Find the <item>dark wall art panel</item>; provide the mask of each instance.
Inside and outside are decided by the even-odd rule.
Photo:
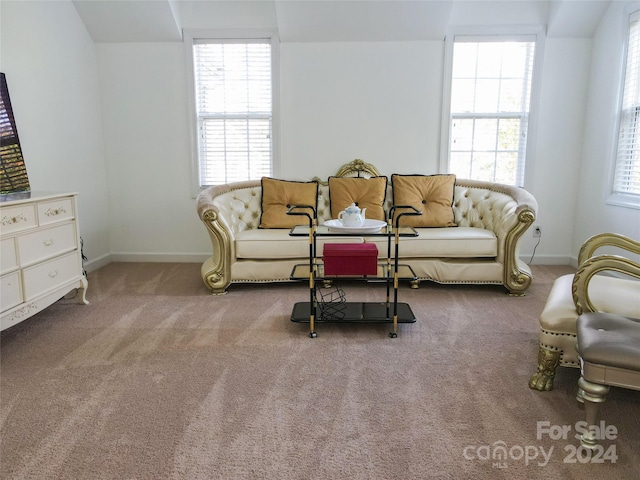
[[[21,149],[10,99],[6,78],[4,73],[0,73],[0,187],[0,194],[6,194],[29,191],[30,187],[28,176]]]

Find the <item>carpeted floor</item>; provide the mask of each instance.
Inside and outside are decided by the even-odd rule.
[[[602,418],[617,430],[616,438],[604,441],[601,456],[585,457],[574,436],[585,413],[575,398],[578,369],[560,369],[554,391],[542,393],[528,389],[528,379],[536,368],[538,318],[554,278],[571,271],[570,267],[534,266],[534,284],[524,298],[508,297],[502,288],[482,286],[444,286],[424,284],[417,291],[401,285],[399,300],[410,304],[419,321],[400,326],[398,338],[388,339],[389,325],[317,325],[318,339],[307,338],[308,325],[289,322],[292,304],[309,298],[305,284],[234,285],[226,296],[210,296],[201,281],[197,264],[115,264],[89,274],[88,306],[82,306],[67,298],[1,334],[0,406],[1,438],[0,477],[6,479],[485,479],[545,478],[634,479],[640,476],[640,393],[613,388],[602,410]],[[383,301],[383,286],[358,283],[344,286],[349,300]],[[571,429],[564,439],[541,432],[544,425],[552,432]]]

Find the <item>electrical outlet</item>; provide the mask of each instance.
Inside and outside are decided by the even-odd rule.
[[[533,237],[541,237],[541,227],[539,226],[534,226],[533,231]]]

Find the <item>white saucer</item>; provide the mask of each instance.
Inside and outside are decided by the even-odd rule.
[[[345,226],[336,219],[325,221],[323,225],[329,227],[330,230],[342,233],[378,233],[387,223],[383,221],[366,219],[362,226]]]

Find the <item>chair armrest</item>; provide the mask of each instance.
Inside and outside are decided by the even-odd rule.
[[[640,280],[640,264],[622,256],[612,255],[600,255],[589,258],[581,264],[574,276],[572,287],[572,293],[575,306],[579,316],[585,312],[596,312],[600,311],[593,305],[589,295],[589,284],[592,278],[597,274],[604,271],[609,271],[623,274]]]
[[[596,250],[602,247],[608,246],[622,249],[635,254],[640,254],[640,242],[634,240],[621,234],[613,233],[601,233],[591,237],[584,242],[580,250],[578,257],[578,264],[579,266],[586,262],[589,258],[593,257]]]

